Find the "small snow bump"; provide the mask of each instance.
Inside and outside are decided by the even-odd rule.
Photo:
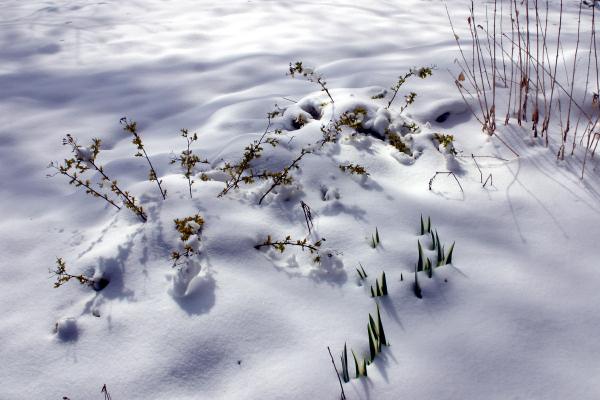
[[[77,325],[76,319],[69,317],[65,317],[56,322],[55,327],[55,332],[58,339],[64,342],[74,341],[78,339],[79,331]]]

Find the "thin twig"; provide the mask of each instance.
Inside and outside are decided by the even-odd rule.
[[[493,136],[494,137],[495,137],[517,157],[520,157],[520,155],[509,145],[499,136],[498,135],[496,131]]]
[[[553,78],[553,80],[556,85],[568,98],[573,100],[573,104],[578,108],[581,113],[588,121],[592,121],[591,117],[579,103],[575,101],[570,94],[570,91],[566,88],[557,80]],[[551,78],[553,76],[551,72],[545,67],[543,67],[544,72],[548,74]],[[525,52],[525,55],[529,58],[533,60],[535,58],[532,54]],[[508,40],[512,40],[511,39],[503,33],[503,34]],[[516,62],[513,59],[512,62]]]
[[[575,52],[574,58],[572,75],[568,109],[567,116],[566,126],[562,135],[561,134],[563,147],[567,139],[567,135],[569,131],[570,127],[571,110],[573,102],[573,93],[575,82],[575,77],[577,62],[577,56],[579,48],[580,38],[581,12],[582,7],[580,3],[578,20],[577,37],[576,47]],[[561,20],[562,18],[562,0],[561,1]],[[564,157],[564,150],[563,152],[563,159]]]
[[[437,171],[430,180],[429,183],[429,188],[430,192],[432,190],[432,186],[435,179],[438,175],[449,175],[453,176],[459,187],[462,193],[464,194],[464,191],[461,184],[460,183],[454,172],[450,171]]]
[[[120,210],[122,208],[113,201],[113,200],[108,197],[108,194],[103,194],[94,189],[88,181],[84,181],[78,177],[70,174],[66,171],[62,171],[57,167],[55,163],[51,163],[49,167],[57,169],[58,172],[54,174],[49,174],[48,177],[52,177],[59,173],[64,175],[71,179],[71,181],[76,183],[78,186],[82,186],[86,188],[89,193],[96,197],[100,197],[116,208]]]
[[[95,170],[100,173],[100,174],[104,180],[111,183],[111,187],[125,202],[132,211],[133,209],[143,222],[147,222],[147,216],[140,206],[137,206],[134,201],[131,197],[128,192],[124,192],[116,185],[115,181],[112,181],[104,172],[103,168],[95,163],[95,160],[90,159],[86,161],[95,168]]]
[[[340,375],[335,364],[334,359],[333,357],[330,349],[328,345],[327,347],[328,351],[331,358],[332,363],[334,367],[335,372],[338,379],[341,391],[341,393],[340,400],[346,400],[346,398],[343,387],[340,377]]]
[[[239,164],[232,166],[229,172],[231,178],[225,182],[226,186],[218,196],[221,197],[227,194],[230,190],[239,188],[240,182],[244,181],[244,178],[249,178],[242,175],[250,168],[250,164],[254,159],[258,158],[263,150],[261,146],[266,142],[270,142],[268,138],[265,142],[266,135],[268,134],[271,127],[273,118],[280,113],[276,111],[267,113],[268,122],[264,132],[259,139],[255,141],[246,147],[244,157]],[[272,144],[277,143],[275,140]]]
[[[312,232],[312,228],[314,228],[312,219],[312,215],[310,207],[303,201],[300,201],[301,205],[304,215],[308,230],[309,234],[309,236]]]
[[[512,161],[501,157],[490,155],[475,155],[471,154],[471,156],[456,155],[455,157],[460,158],[470,157],[479,158],[491,158],[496,159],[507,162]]]
[[[471,156],[480,174],[480,183],[483,183],[483,174],[481,168],[480,168],[474,155],[472,153]]]
[[[150,181],[155,180],[159,189],[160,193],[164,200],[166,200],[166,190],[162,189],[161,181],[158,177],[158,175],[146,151],[141,138],[137,130],[137,126],[136,122],[128,120],[127,117],[122,117],[120,121],[125,131],[130,133],[134,136],[133,142],[137,147],[138,152],[135,156],[142,156],[146,159],[150,169]]]
[[[487,183],[489,179],[490,182],[490,186],[493,186],[493,178],[491,173],[490,173],[487,178],[483,184],[484,189]]]
[[[308,244],[308,242],[304,243],[301,241],[294,241],[290,239],[290,240],[279,241],[267,242],[260,244],[255,245],[254,248],[258,250],[263,247],[273,247],[277,249],[281,246],[286,246],[288,245],[293,246],[297,246],[302,248],[302,250],[307,249],[313,252],[319,252],[319,247],[314,245]]]
[[[260,205],[266,196],[273,190],[278,186],[281,185],[284,180],[288,177],[289,171],[293,168],[297,167],[297,165],[306,154],[312,153],[310,150],[302,149],[300,155],[296,159],[292,161],[292,163],[284,168],[282,172],[273,178],[273,183],[269,188],[261,197],[258,204]]]
[[[111,397],[107,389],[106,384],[104,384],[101,390],[101,393],[103,393],[105,397],[105,400],[111,400]]]

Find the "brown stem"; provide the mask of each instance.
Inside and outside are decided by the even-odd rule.
[[[154,177],[156,181],[160,192],[163,198],[163,200],[166,200],[166,191],[162,188],[161,184],[161,180],[159,179],[155,169],[154,168],[146,151],[142,146],[142,151],[148,163]],[[135,135],[139,138],[137,134]]]
[[[471,156],[480,174],[480,183],[483,183],[483,174],[481,168],[480,168],[474,155],[472,153]]]
[[[305,149],[302,149],[301,153],[291,164],[284,168],[281,174],[273,178],[273,183],[268,190],[264,193],[260,199],[258,204],[260,205],[266,196],[276,187],[280,185],[283,180],[287,177],[290,170],[296,166],[305,155],[311,153],[311,152]]]
[[[83,181],[75,176],[68,173],[68,172],[64,171],[64,172],[59,170],[59,174],[60,173],[68,177],[73,181],[77,182],[79,185],[83,186],[93,194],[94,196],[102,198],[110,204],[120,210],[122,208],[116,204],[113,200],[109,198],[107,194],[102,194],[97,191],[84,181]]]
[[[188,185],[189,191],[190,199],[192,199],[192,186],[191,173],[194,172],[188,169],[187,174]],[[191,140],[189,137],[186,137],[187,145],[187,154],[186,152],[187,157],[190,157],[191,155],[190,146],[192,141]]]
[[[571,80],[571,84],[569,102],[566,125],[562,137],[562,144],[566,143],[567,136],[570,126],[570,120],[572,104],[574,86],[575,82],[575,76],[578,50],[580,41],[580,36],[581,14],[582,5],[580,2],[578,22],[577,39],[574,59],[573,66],[573,70]],[[561,1],[561,18],[562,16],[562,0]]]
[[[520,78],[517,87],[519,91],[519,95],[518,102],[519,106],[517,112],[517,122],[520,127],[522,124],[522,98],[523,94],[522,87],[522,83],[525,78],[524,73],[522,52],[522,37],[520,25],[519,14],[517,3],[517,0],[513,0],[514,4],[515,16],[518,36],[518,40],[519,62],[518,62],[520,73]],[[514,64],[514,60],[510,59]],[[511,38],[511,40],[514,45],[514,42]]]
[[[131,209],[136,210],[136,214],[141,218],[143,222],[147,222],[147,218],[146,214],[142,211],[140,207],[135,204],[127,194],[125,194],[115,183],[114,187],[121,198],[124,199]],[[105,180],[112,183],[109,177],[106,175],[101,167],[98,167],[94,160],[91,159],[87,161],[93,166],[96,171],[100,173]]]
[[[297,246],[302,248],[302,250],[307,249],[308,249],[315,252],[319,252],[319,248],[313,245],[305,243],[300,243],[290,240],[285,240],[283,241],[278,241],[266,243],[259,244],[254,246],[254,248],[258,250],[259,249],[263,247],[269,247],[286,246],[288,245],[293,246]]]
[[[464,191],[461,184],[460,183],[454,172],[450,171],[437,171],[432,177],[429,182],[429,188],[430,192],[432,190],[432,186],[435,179],[438,175],[449,175],[453,176],[459,187],[462,193],[464,194]]]
[[[217,197],[221,197],[225,195],[232,189],[237,188],[242,178],[242,176],[249,166],[249,162],[245,162],[245,160],[241,160],[243,161],[237,167],[237,175],[233,176],[232,179],[226,182],[226,187]],[[255,150],[262,144],[265,137],[269,131],[272,124],[272,115],[269,113],[267,117],[268,121],[267,127],[261,136],[258,141],[254,142],[251,146],[254,146]]]

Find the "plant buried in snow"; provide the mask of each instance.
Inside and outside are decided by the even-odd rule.
[[[152,181],[156,182],[162,197],[166,199],[167,190],[161,187],[162,180],[158,179],[157,173],[145,149],[144,145],[140,136],[137,130],[137,122],[129,120],[124,116],[120,121],[123,126],[124,131],[129,133],[133,136],[132,143],[136,146],[137,152],[135,155],[137,157],[144,157],[148,164],[150,169],[149,174],[149,181]]]
[[[445,251],[445,247],[441,245],[439,237],[436,230],[435,234],[431,231],[432,241],[432,246],[431,251],[436,251],[436,255],[437,259],[435,266],[429,258],[430,257],[425,257],[422,248],[420,241],[418,239],[418,254],[417,271],[428,271],[429,276],[431,279],[431,274],[434,267],[439,267],[445,265],[452,264],[452,259],[453,251],[455,246],[455,242],[451,245],[447,253]]]
[[[340,356],[342,379],[344,383],[346,383],[350,381],[350,377],[349,373],[348,364],[347,345],[345,343],[344,348],[344,349]]]
[[[353,349],[351,350],[354,360],[355,372],[355,376],[357,379],[363,376],[368,376],[367,370],[367,366],[371,364],[382,351],[382,346],[389,346],[386,337],[380,313],[380,308],[378,303],[376,303],[377,309],[377,320],[375,320],[370,313],[369,316],[368,329],[369,351],[369,358],[364,358],[360,361]],[[341,366],[341,373],[337,376],[341,375],[341,379],[346,383],[350,381],[347,346],[346,343],[340,356]]]
[[[294,129],[299,129],[303,127],[308,121],[306,117],[302,114],[299,114],[292,122]]]
[[[377,226],[376,228],[375,235],[372,235],[370,245],[371,243],[371,247],[375,249],[380,243],[380,239],[379,234]]]
[[[414,103],[416,99],[417,95],[415,92],[410,92],[409,94],[405,96],[405,103],[401,108],[401,112],[405,110],[410,105]]]
[[[420,299],[422,298],[422,290],[419,283],[418,278],[418,273],[417,269],[418,269],[417,265],[415,264],[414,276],[413,291],[416,297]]]
[[[333,104],[334,100],[329,91],[326,85],[327,83],[321,75],[316,74],[312,68],[304,67],[301,61],[297,61],[297,62],[289,64],[289,75],[294,78],[297,73],[306,79],[311,82],[317,83],[321,87],[321,91],[325,92],[330,99]]]
[[[200,240],[200,234],[205,220],[198,214],[174,220],[175,228],[180,234],[180,241],[182,242],[183,250],[181,251],[174,251],[170,254],[173,261],[173,267],[177,266],[185,262],[181,259],[183,258],[187,259],[192,256],[199,253],[198,247]]]
[[[367,114],[367,110],[361,107],[357,107],[353,110],[343,112],[337,119],[333,119],[326,125],[321,125],[322,138],[319,142],[321,147],[328,143],[336,143],[345,126],[355,131],[359,131],[363,128],[362,125],[363,121]]]
[[[431,219],[429,216],[426,222],[424,222],[422,214],[421,213],[420,222],[420,234],[421,236],[425,234],[426,233],[430,233],[431,231]]]
[[[386,279],[385,272],[383,272],[381,278],[376,280],[375,285],[375,289],[372,285],[370,289],[371,295],[371,297],[375,297],[386,296],[388,295],[387,281]]]
[[[312,212],[311,208],[303,201],[300,202],[302,208],[306,223],[309,235],[311,234],[314,227],[313,221]]]
[[[455,243],[454,241],[447,252],[445,252],[445,248],[442,244],[437,231],[432,229],[431,220],[429,217],[425,223],[421,214],[420,225],[420,236],[431,236],[431,246],[429,250],[436,252],[437,260],[434,265],[430,258],[425,256],[420,240],[417,241],[418,245],[418,260],[415,266],[415,279],[413,289],[417,298],[422,298],[422,293],[418,278],[418,272],[425,271],[430,279],[433,277],[434,269],[452,263],[452,259]]]
[[[347,400],[347,398],[344,391],[342,381],[340,378],[340,374],[337,369],[331,350],[329,346],[327,346],[328,352],[337,377],[341,392],[340,395],[340,400]]]
[[[188,180],[188,185],[190,198],[192,198],[192,186],[195,181],[191,178],[193,177],[195,168],[197,163],[209,164],[208,160],[202,160],[195,154],[193,152],[190,147],[193,142],[197,141],[198,137],[196,133],[190,134],[187,129],[181,129],[181,136],[185,138],[187,143],[187,148],[181,152],[179,156],[175,157],[171,160],[171,164],[179,163],[183,171],[184,178]],[[205,174],[201,174],[201,180],[208,180],[208,178]]]
[[[402,126],[402,127],[406,129],[411,133],[416,133],[419,129],[418,125],[414,122],[409,122],[411,123],[404,122]]]
[[[63,145],[71,147],[73,157],[65,159],[63,165],[56,162],[50,162],[49,167],[57,170],[57,173],[48,176],[60,174],[69,178],[69,184],[79,187],[84,187],[87,194],[101,198],[111,205],[118,209],[121,209],[114,198],[104,191],[107,186],[112,193],[124,203],[125,207],[133,211],[143,222],[147,222],[147,216],[142,206],[137,204],[137,201],[133,195],[119,187],[117,180],[111,180],[105,172],[103,166],[97,163],[97,157],[100,152],[101,140],[96,138],[92,139],[92,143],[87,149],[77,143],[77,141],[68,133],[63,140]],[[101,181],[95,184],[89,179],[84,177],[84,174],[90,170],[99,173]]]
[[[337,123],[341,126],[346,126],[352,129],[357,130],[362,129],[362,124],[364,120],[368,113],[366,109],[362,107],[357,107],[350,111],[346,111],[339,116]]]
[[[225,172],[230,178],[225,182],[226,186],[219,195],[220,198],[233,189],[238,189],[241,184],[250,184],[255,182],[257,175],[252,168],[252,162],[261,157],[263,150],[263,146],[265,143],[275,147],[279,144],[279,139],[267,136],[272,125],[272,120],[281,113],[278,111],[274,111],[267,114],[268,124],[263,134],[259,139],[254,141],[245,148],[242,159],[236,164],[225,163],[224,167],[220,169]],[[279,130],[275,130],[276,135],[282,132]]]
[[[56,281],[54,284],[54,288],[58,288],[72,279],[77,280],[81,285],[93,286],[94,282],[93,280],[81,274],[79,275],[73,275],[68,273],[66,263],[63,258],[56,258],[56,266],[54,270],[50,270],[50,273],[56,276]]]
[[[360,280],[365,280],[368,276],[368,275],[364,269],[364,268],[360,262],[359,264],[360,270],[357,266],[356,270]]]
[[[312,150],[306,148],[302,148],[300,154],[286,166],[280,171],[264,171],[256,177],[262,180],[272,179],[272,184],[265,192],[261,197],[258,204],[260,205],[267,195],[273,191],[277,187],[281,185],[288,185],[292,183],[293,179],[289,172],[300,168],[299,164],[302,159],[305,156],[312,153]]]
[[[376,303],[377,307],[377,323],[369,313],[368,334],[369,340],[370,358],[370,362],[373,362],[378,354],[382,352],[382,346],[389,346],[389,343],[387,342],[380,314],[380,309],[378,303]]]
[[[308,154],[314,152],[308,148],[302,148],[300,154],[286,166],[278,171],[256,171],[252,164],[253,161],[261,157],[263,149],[265,143],[275,147],[279,144],[279,139],[265,136],[268,134],[274,118],[280,114],[280,111],[274,111],[267,114],[268,122],[267,127],[261,137],[246,147],[241,161],[233,165],[227,162],[221,170],[228,174],[230,179],[226,181],[226,188],[218,195],[221,197],[227,194],[230,190],[239,188],[240,184],[250,184],[254,183],[258,180],[266,181],[271,179],[271,185],[260,198],[258,204],[262,204],[267,195],[279,186],[292,184],[293,179],[290,173],[295,170],[300,168],[298,163]],[[276,129],[273,133],[278,134],[282,133],[281,129]]]
[[[434,139],[441,145],[445,148],[449,150],[449,152],[455,155],[457,154],[456,150],[454,148],[454,136],[448,134],[434,133]]]
[[[363,122],[367,114],[367,110],[361,107],[356,107],[354,110],[343,112],[337,119],[333,120],[327,125],[321,126],[322,138],[319,142],[322,148],[326,143],[336,143],[345,126],[354,131],[353,135],[359,132],[364,132]],[[386,130],[386,133],[389,143],[399,151],[412,156],[411,150],[396,133]],[[404,123],[403,125],[409,132],[414,133],[418,130],[418,126],[414,123]]]
[[[319,252],[322,244],[326,239],[322,238],[317,241],[313,243],[308,242],[308,239],[297,240],[293,240],[290,235],[286,236],[285,240],[273,241],[270,235],[268,235],[266,240],[263,243],[255,245],[254,248],[258,250],[263,247],[271,247],[283,254],[287,246],[296,246],[300,247],[304,251],[305,249],[309,251],[311,255],[314,255],[313,262],[320,263],[321,259],[321,256]]]
[[[367,376],[367,368],[368,362],[366,358],[363,358],[359,363],[359,359],[354,351],[355,350],[351,350],[353,356],[355,369],[355,378],[359,378],[363,376]],[[347,345],[345,342],[344,349],[340,356],[341,366],[341,370],[342,380],[346,383],[350,381],[350,375],[349,371],[348,358]]]
[[[389,143],[399,151],[406,154],[412,157],[412,153],[409,147],[402,140],[399,135],[393,132],[389,131],[388,130],[387,135]]]
[[[355,368],[355,376],[357,379],[363,376],[368,377],[367,368],[368,363],[366,358],[363,358],[359,363],[359,359],[354,351],[355,350],[351,350],[353,356]]]
[[[427,272],[429,278],[432,278],[433,274],[433,265],[429,257],[425,257],[422,248],[420,241],[418,241],[418,261],[416,267],[416,272],[420,272],[423,271]]]
[[[340,134],[342,133],[342,127],[346,124],[341,123],[341,118],[337,120],[332,120],[326,125],[322,125],[320,129],[322,134],[322,138],[319,142],[320,146],[322,147],[329,143],[336,143]]]
[[[339,167],[342,172],[346,172],[351,174],[352,175],[357,175],[368,176],[369,174],[364,167],[358,164],[354,164],[350,163],[351,164],[339,165]]]
[[[430,67],[422,67],[420,68],[414,68],[410,70],[406,74],[399,76],[397,83],[393,86],[391,88],[393,94],[386,107],[386,109],[389,109],[394,101],[400,89],[409,78],[413,76],[417,76],[422,79],[424,79],[432,75],[434,69]],[[405,97],[405,105],[401,107],[401,111],[403,111],[411,104],[415,101],[417,94],[412,92]]]

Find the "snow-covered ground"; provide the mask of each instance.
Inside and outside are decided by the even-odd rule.
[[[338,367],[344,343],[361,357],[369,355],[367,324],[379,303],[388,346],[368,368],[368,376],[343,384],[347,399],[595,399],[600,391],[600,313],[600,248],[600,196],[597,159],[589,159],[585,180],[579,180],[580,155],[556,164],[556,146],[531,145],[527,131],[501,127],[499,135],[521,155],[517,157],[500,142],[485,135],[464,104],[448,71],[458,54],[443,5],[437,1],[261,0],[198,1],[190,0],[63,1],[3,0],[0,5],[0,330],[0,399],[100,399],[104,383],[114,399],[336,399],[341,391],[326,347],[330,346]],[[48,177],[47,163],[71,156],[60,140],[69,132],[86,146],[94,136],[103,139],[98,162],[144,205],[149,221],[143,224],[131,210],[116,208],[69,185],[63,176]],[[273,119],[272,129],[283,129],[276,149],[267,144],[256,168],[280,169],[308,148],[291,185],[276,190],[257,203],[271,184],[259,182],[217,197],[225,187],[224,162],[238,163],[246,146],[261,137],[276,103],[285,112]],[[447,250],[456,241],[452,264],[436,268],[431,280],[421,271],[422,300],[414,296],[413,285],[418,240],[428,245],[428,237],[419,237],[420,215],[429,216]],[[205,221],[190,283],[171,266],[170,254],[179,244],[173,220],[199,213]],[[180,168],[168,162],[185,148],[182,127],[199,134],[192,151],[211,163],[198,166],[211,180],[196,179],[191,200]],[[339,141],[320,147],[321,127],[356,109],[371,131],[354,135],[345,127]],[[72,273],[107,277],[110,285],[98,292],[72,281],[55,290],[50,273],[61,256]],[[136,150],[118,120],[125,115],[135,121],[167,194],[163,200],[143,158],[132,157]],[[283,253],[254,247],[268,238],[323,239],[320,263],[313,263],[311,254],[289,245]],[[324,76],[335,104],[313,83],[286,75],[289,62],[302,61]],[[398,76],[422,66],[436,66],[431,78],[409,80],[388,112],[383,110]],[[565,2],[565,44],[574,44],[576,33],[577,3]],[[386,128],[400,132],[413,155],[407,156],[377,136]],[[368,289],[385,270],[389,295],[372,299]],[[466,1],[450,1],[461,35],[465,35]],[[434,138],[435,133],[453,135],[458,157],[451,156]],[[351,175],[338,167],[349,163],[364,165],[370,176]],[[308,235],[301,200],[311,207],[315,233]],[[494,184],[483,187],[471,154],[488,156],[477,159],[485,179],[491,173]],[[430,191],[428,183],[436,171],[455,171],[463,191],[450,176],[437,176]],[[417,92],[416,102],[400,115],[404,94]],[[421,129],[408,135],[401,124],[415,122]],[[361,283],[355,270],[360,262],[369,277]],[[573,48],[565,47],[566,64],[573,59]],[[451,115],[440,124],[434,120],[448,111]],[[381,244],[371,246],[377,228]],[[387,89],[387,99],[371,99]],[[292,126],[299,114],[307,123]]]

